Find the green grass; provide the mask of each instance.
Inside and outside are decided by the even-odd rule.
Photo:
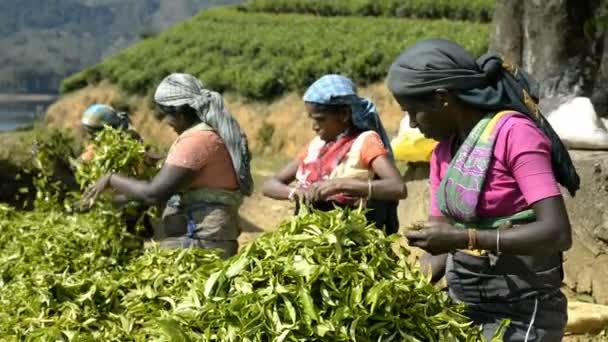
[[[326,16],[334,16],[338,15],[399,17],[422,18],[441,18],[487,22],[491,21],[494,9],[495,0],[251,0],[239,7],[245,11],[283,13],[305,13]]]
[[[156,37],[148,39],[111,57],[103,62],[68,78],[62,83],[62,92],[67,93],[107,78],[128,94],[150,94],[164,76],[172,72],[186,72],[200,77],[209,88],[220,91],[230,91],[252,99],[269,100],[289,91],[302,91],[317,78],[326,73],[340,73],[348,75],[361,85],[383,79],[390,64],[403,49],[420,39],[434,37],[441,37],[455,40],[477,55],[487,51],[489,32],[486,24],[459,21],[361,17],[323,17],[294,14],[277,15],[262,13],[245,13],[233,8],[221,8],[201,12],[190,20],[181,23]]]

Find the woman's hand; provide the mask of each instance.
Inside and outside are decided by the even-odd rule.
[[[108,173],[97,180],[95,184],[86,189],[82,195],[80,203],[81,207],[90,207],[95,202],[98,197],[110,184],[112,173]]]
[[[433,255],[438,255],[454,251],[454,250],[466,248],[468,243],[468,237],[467,230],[454,227],[450,224],[443,222],[424,222],[420,230],[412,231],[406,233],[409,245],[421,248]]]
[[[304,204],[308,205],[312,203],[313,202],[314,192],[312,187],[310,188],[296,188],[292,190],[293,194],[291,194],[289,200],[292,201],[296,202],[300,201],[304,202]]]
[[[362,181],[351,178],[338,178],[334,179],[330,179],[314,184],[312,187],[314,195],[313,198],[314,201],[325,201],[338,194],[345,194],[353,196],[359,196],[363,197],[368,195],[368,184],[366,181]]]
[[[352,184],[357,181],[349,178],[339,178],[337,179],[332,179],[324,181],[317,183],[312,187],[313,193],[313,201],[321,201],[326,200],[338,194],[344,193],[348,193],[349,189],[353,188]]]

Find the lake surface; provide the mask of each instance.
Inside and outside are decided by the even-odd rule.
[[[29,125],[40,119],[44,119],[44,114],[49,105],[52,103],[52,99],[28,99],[21,96],[14,100],[6,99],[6,98],[0,101],[0,131],[8,131],[15,130],[16,128]]]

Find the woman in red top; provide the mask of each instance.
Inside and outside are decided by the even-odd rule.
[[[397,210],[398,200],[406,197],[406,188],[394,163],[387,136],[381,123],[374,105],[368,100],[357,96],[355,86],[348,78],[337,75],[327,75],[314,82],[303,97],[317,136],[298,157],[264,184],[264,194],[275,199],[288,200],[305,199],[316,209],[329,210],[336,206],[353,207],[363,200],[369,210],[368,219],[374,222],[388,233],[396,233],[398,229]],[[288,185],[295,181],[295,186]]]

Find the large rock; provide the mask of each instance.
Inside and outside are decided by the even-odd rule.
[[[565,254],[565,285],[577,293],[590,294],[598,304],[608,304],[608,152],[571,151],[571,155],[581,178],[581,188],[575,198],[564,195],[573,231],[574,246]],[[407,181],[408,193],[408,198],[400,203],[399,210],[400,227],[406,227],[413,222],[426,219],[428,215],[429,198],[428,181],[428,164],[419,164],[409,168],[403,178]]]
[[[568,302],[568,321],[566,329],[567,332],[574,334],[597,333],[608,326],[608,306],[577,302]]]
[[[581,188],[574,199],[565,195],[568,210],[573,230],[574,244],[572,249],[565,254],[565,266],[566,276],[564,281],[567,286],[578,293],[590,293],[598,304],[608,304],[608,248],[608,152],[594,152],[574,151],[570,152],[581,178]]]

